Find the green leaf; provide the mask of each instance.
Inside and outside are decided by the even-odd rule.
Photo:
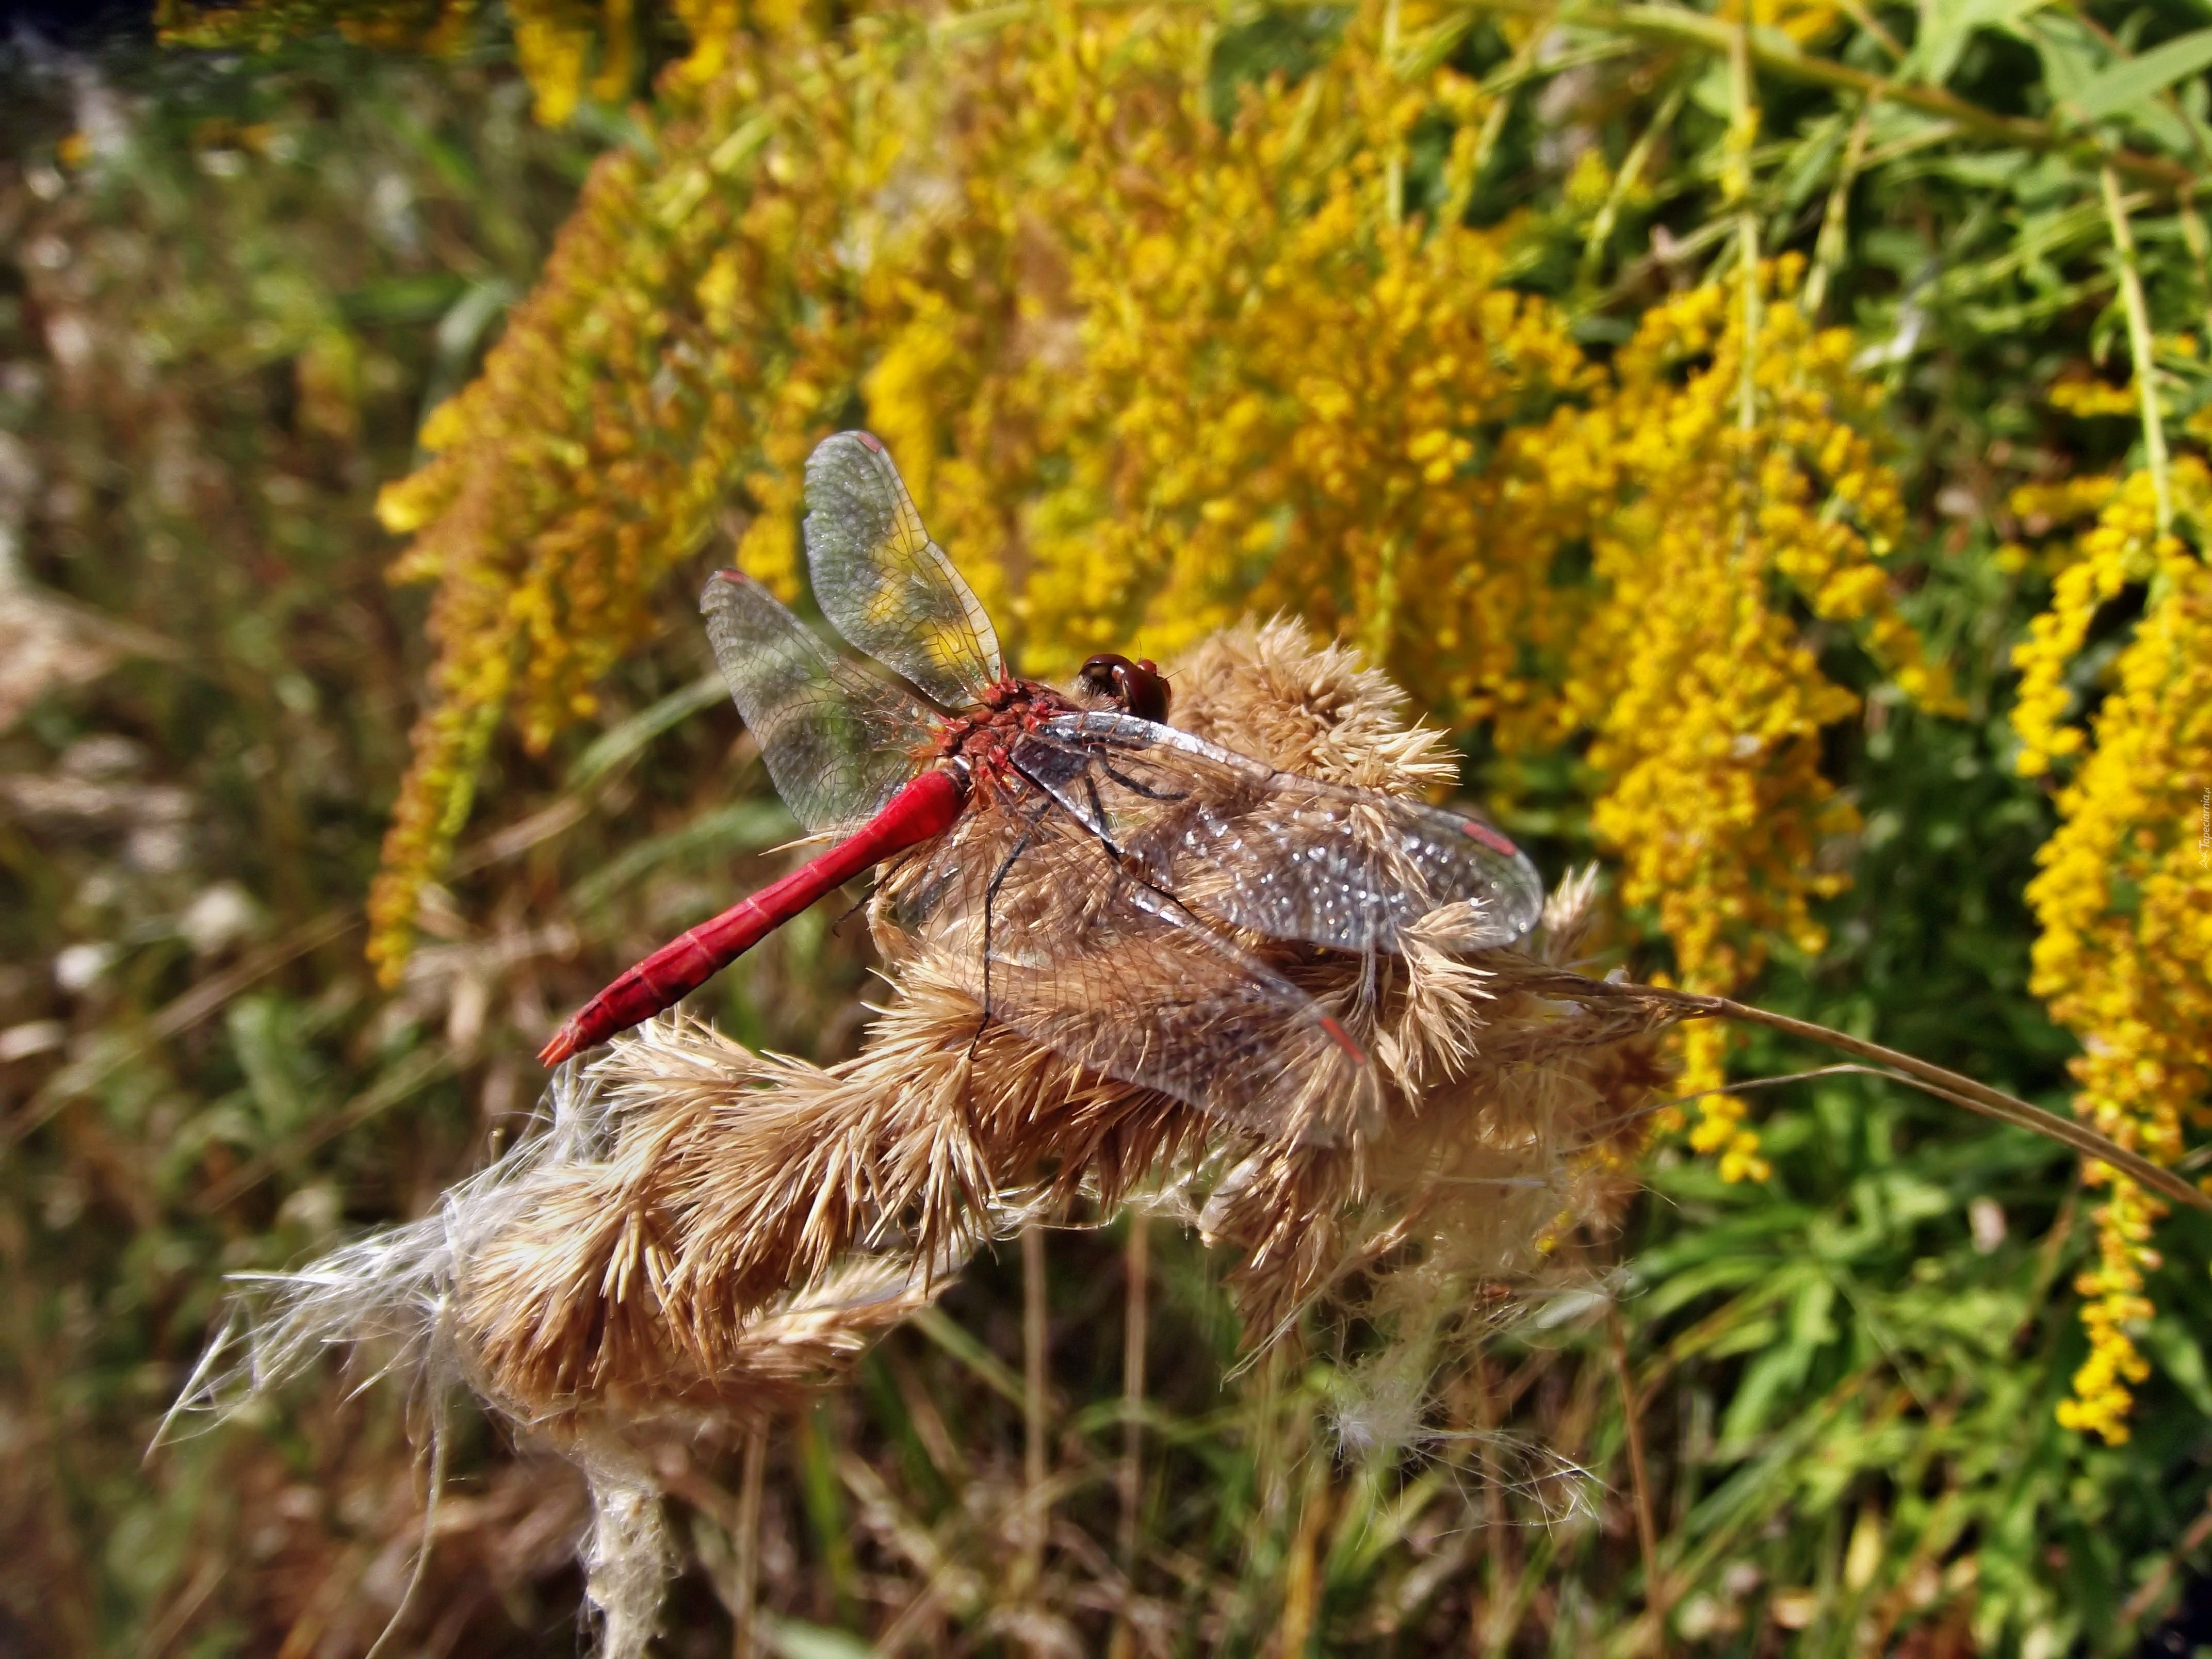
[[[1917,79],[1938,87],[1948,80],[1972,33],[1979,28],[2010,27],[2046,3],[2046,0],[1923,0],[1919,35],[1899,73],[1901,79]]]
[[[2212,68],[2212,27],[2168,41],[2138,57],[2115,63],[2089,78],[2070,100],[2086,119],[2097,120],[2131,111],[2177,82]]]
[[[1024,1404],[1026,1397],[1022,1382],[981,1342],[938,1308],[929,1307],[916,1313],[909,1322],[999,1394],[1017,1406]]]
[[[705,674],[602,733],[575,761],[566,781],[571,790],[586,789],[643,750],[652,739],[699,711],[718,702],[729,694],[719,671]]]
[[[672,860],[762,852],[793,835],[799,827],[781,804],[769,799],[740,800],[708,812],[678,829],[634,845],[579,882],[570,895],[570,903],[580,911],[595,910],[647,872]]]
[[[338,296],[340,310],[349,322],[359,324],[415,324],[441,314],[468,290],[470,285],[454,273],[435,271],[382,277]]]
[[[2048,14],[2031,19],[2016,31],[2034,47],[2043,63],[2046,90],[2054,102],[2077,107],[2083,94],[2101,74],[2107,49],[2074,17]]]
[[[2212,1376],[2209,1376],[2203,1349],[2179,1321],[2166,1316],[2154,1320],[2144,1334],[2143,1344],[2158,1361],[2172,1382],[2199,1413],[2212,1417]]]

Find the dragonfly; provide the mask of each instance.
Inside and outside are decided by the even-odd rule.
[[[626,969],[563,1025],[539,1056],[553,1066],[665,1009],[816,901],[877,866],[888,866],[878,890],[898,929],[938,945],[988,1022],[995,1020],[1097,1074],[1159,1092],[1265,1135],[1331,1145],[1370,1122],[1377,1097],[1373,1063],[1351,1028],[1359,976],[1327,971],[1331,957],[1348,954],[1371,970],[1431,915],[1449,906],[1455,951],[1513,946],[1537,925],[1545,887],[1528,856],[1483,817],[1283,770],[1170,725],[1171,684],[1151,659],[1094,655],[1066,690],[1011,676],[987,611],[924,525],[884,445],[867,432],[844,432],[823,441],[807,461],[803,532],[814,597],[823,617],[866,661],[835,651],[757,580],[726,568],[707,581],[701,605],[715,658],[778,792],[801,823],[831,843],[799,868]]]

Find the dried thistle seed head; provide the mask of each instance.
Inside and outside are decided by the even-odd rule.
[[[1240,1255],[1229,1282],[1253,1347],[1294,1335],[1313,1307],[1363,1318],[1379,1336],[1340,1414],[1347,1437],[1374,1446],[1418,1430],[1435,1370],[1513,1312],[1516,1286],[1566,1283],[1577,1270],[1550,1243],[1612,1213],[1624,1191],[1618,1155],[1662,1068],[1650,1048],[1651,1010],[1628,999],[1593,1011],[1562,996],[1577,977],[1518,952],[1465,953],[1460,918],[1443,912],[1410,931],[1402,954],[1370,958],[1247,939],[1348,1028],[1367,1054],[1376,1109],[1364,1133],[1324,1146],[1106,1076],[981,1010],[973,904],[937,904],[919,928],[900,926],[901,878],[892,877],[872,908],[890,991],[857,1057],[831,1068],[751,1051],[680,1015],[641,1025],[588,1067],[556,1075],[545,1131],[449,1194],[438,1217],[364,1241],[277,1285],[239,1378],[264,1385],[334,1342],[383,1341],[398,1368],[434,1385],[465,1379],[500,1413],[545,1432],[594,1476],[605,1554],[592,1584],[609,1609],[609,1637],[645,1628],[663,1559],[627,1452],[653,1425],[762,1424],[836,1376],[876,1334],[929,1303],[979,1243],[1090,1206],[1108,1211],[1139,1194],[1193,1216],[1208,1240]],[[1455,769],[1439,733],[1410,725],[1400,694],[1352,653],[1275,622],[1209,640],[1174,671],[1178,720],[1279,766],[1406,795],[1429,793]],[[1115,1017],[1146,1030],[1171,1024],[1172,979],[1135,974],[1121,978]],[[1587,882],[1553,908],[1553,941],[1578,937],[1590,905]],[[1015,875],[1000,894],[1008,917],[1054,900]]]
[[[1456,784],[1460,768],[1447,732],[1408,720],[1406,693],[1346,646],[1316,642],[1300,624],[1279,617],[1264,623],[1245,623],[1201,641],[1170,673],[1175,690],[1174,723],[1181,728],[1291,771],[1334,782],[1402,795],[1421,795]]]
[[[1595,1200],[1578,1164],[1630,1117],[1656,1064],[1613,1050],[1646,1028],[1591,1036],[1524,981],[1539,965],[1514,954],[1459,955],[1447,912],[1414,930],[1403,956],[1370,960],[1252,941],[1354,1031],[1370,1054],[1379,1110],[1370,1133],[1337,1147],[1310,1145],[1106,1076],[982,1013],[971,913],[941,904],[916,933],[898,927],[895,878],[873,919],[892,949],[892,994],[857,1059],[832,1070],[752,1053],[681,1018],[640,1027],[591,1069],[539,1151],[449,1206],[451,1224],[468,1235],[450,1275],[451,1319],[470,1374],[511,1413],[534,1423],[753,1406],[824,1376],[980,1242],[1085,1200],[1110,1206],[1146,1184],[1182,1189],[1207,1237],[1243,1254],[1231,1281],[1254,1340],[1269,1340],[1316,1298],[1367,1295],[1382,1276],[1420,1268],[1403,1286],[1509,1282],[1538,1264],[1537,1243]],[[1314,645],[1279,622],[1210,640],[1176,670],[1180,716],[1258,747],[1268,761],[1407,793],[1431,787],[1449,769],[1437,733],[1410,726],[1396,690],[1343,647]],[[1115,1015],[1146,1029],[1169,1024],[1173,981],[1128,975]],[[857,1298],[813,1295],[857,1258],[880,1274],[886,1251],[915,1280]],[[997,914],[1018,921],[1030,902],[1018,863]],[[770,1338],[795,1306],[807,1310],[806,1341]]]

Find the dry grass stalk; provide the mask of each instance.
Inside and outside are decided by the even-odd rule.
[[[1138,1559],[1143,1490],[1142,1412],[1145,1399],[1150,1320],[1150,1216],[1137,1209],[1128,1216],[1128,1234],[1124,1256],[1126,1280],[1124,1316],[1123,1388],[1123,1449],[1117,1482],[1120,1506],[1117,1561],[1123,1573],[1133,1580]],[[1117,1623],[1117,1632],[1126,1632],[1126,1620]]]
[[[547,1131],[451,1194],[437,1216],[362,1242],[281,1281],[236,1372],[211,1354],[193,1396],[204,1403],[301,1370],[331,1341],[380,1343],[388,1365],[434,1390],[464,1380],[504,1415],[547,1432],[589,1475],[599,1519],[586,1554],[609,1652],[641,1649],[669,1558],[640,1437],[653,1425],[714,1421],[757,1433],[929,1297],[979,1243],[1134,1196],[1196,1220],[1210,1240],[1241,1253],[1232,1289],[1256,1340],[1274,1340],[1316,1297],[1358,1298],[1424,1374],[1389,1412],[1348,1412],[1347,1432],[1379,1443],[1416,1428],[1434,1344],[1476,1286],[1510,1281],[1542,1266],[1536,1243],[1566,1222],[1609,1213],[1627,1188],[1595,1150],[1622,1139],[1663,1070],[1639,1018],[1601,1036],[1563,1013],[1546,988],[1587,921],[1591,884],[1570,883],[1547,916],[1550,960],[1453,952],[1454,915],[1432,915],[1404,958],[1370,963],[1248,940],[1337,1012],[1374,1056],[1379,1109],[1368,1133],[1315,1145],[1287,1127],[1225,1122],[1165,1095],[1112,1080],[982,1017],[968,910],[946,905],[918,933],[899,930],[895,876],[871,913],[890,967],[890,993],[860,1057],[833,1068],[751,1052],[679,1017],[640,1027],[587,1069],[556,1078]],[[1455,769],[1441,733],[1409,725],[1397,690],[1352,655],[1278,624],[1224,635],[1200,647],[1176,676],[1181,723],[1297,771],[1399,793],[1426,793]],[[1158,986],[1133,976],[1115,1018],[1142,1022]],[[1036,901],[1014,882],[1001,896],[1009,916]]]
[[[1024,1598],[1033,1594],[1041,1576],[1044,1547],[1050,1519],[1046,1485],[1048,1464],[1047,1440],[1048,1275],[1042,1227],[1032,1224],[1021,1233],[1024,1299],[1024,1448],[1022,1542],[1013,1581],[1015,1591]]]
[[[1375,1108],[1358,1132],[1334,1137],[1219,1118],[1166,1095],[1111,1079],[982,1014],[970,908],[940,904],[917,929],[901,928],[902,877],[890,877],[871,912],[890,990],[859,1057],[831,1068],[748,1051],[695,1020],[672,1017],[637,1029],[589,1067],[556,1079],[547,1132],[451,1194],[438,1217],[361,1243],[277,1285],[275,1310],[253,1334],[246,1379],[259,1383],[301,1367],[328,1341],[385,1338],[399,1368],[433,1384],[464,1380],[507,1416],[548,1432],[591,1476],[601,1520],[587,1557],[611,1652],[640,1650],[669,1560],[641,1437],[653,1425],[723,1424],[755,1435],[836,1374],[878,1333],[926,1304],[978,1244],[1133,1200],[1183,1217],[1239,1258],[1229,1283],[1255,1346],[1275,1343],[1322,1300],[1372,1322],[1383,1346],[1349,1369],[1335,1426],[1352,1448],[1392,1448],[1424,1431],[1437,1365],[1515,1310],[1518,1290],[1571,1275],[1547,1243],[1584,1225],[1603,1231],[1633,1188],[1626,1168],[1667,1071],[1654,1035],[1675,1020],[1724,1012],[1676,994],[1574,974],[1595,893],[1589,874],[1560,884],[1530,951],[1468,953],[1455,947],[1468,917],[1449,908],[1424,920],[1402,956],[1368,961],[1249,938],[1243,943],[1319,998],[1372,1056]],[[1176,672],[1177,722],[1292,770],[1397,793],[1426,793],[1455,769],[1441,734],[1409,724],[1396,690],[1351,654],[1279,623],[1216,636]],[[1116,982],[1117,1020],[1159,1019],[1174,988],[1140,974]],[[1020,873],[1001,892],[1006,917],[1054,900],[1023,891]]]
[[[763,1396],[755,1375],[762,1314],[856,1250],[944,1267],[983,1241],[1148,1188],[1243,1255],[1233,1280],[1244,1316],[1263,1334],[1285,1329],[1296,1309],[1351,1274],[1395,1266],[1408,1305],[1457,1284],[1509,1277],[1531,1265],[1533,1243],[1554,1222],[1611,1206],[1620,1186],[1585,1154],[1626,1123],[1662,1073],[1638,1018],[1603,1042],[1516,977],[1556,969],[1496,952],[1477,963],[1451,954],[1449,913],[1400,961],[1372,964],[1273,948],[1276,961],[1339,1011],[1374,1054],[1387,1133],[1322,1146],[1217,1120],[1177,1100],[1102,1077],[981,1016],[964,916],[942,914],[918,935],[894,930],[896,881],[872,918],[895,964],[891,994],[860,1056],[836,1068],[748,1052],[693,1021],[658,1021],[619,1041],[588,1076],[605,1121],[593,1157],[550,1159],[527,1178],[528,1195],[478,1244],[454,1287],[454,1319],[480,1382],[526,1422],[556,1422],[580,1411],[630,1421],[665,1409],[750,1411]],[[1281,625],[1212,641],[1177,676],[1183,720],[1198,732],[1237,732],[1273,762],[1340,781],[1419,790],[1442,775],[1440,734],[1407,726],[1396,692],[1346,651],[1314,648]],[[1574,884],[1550,918],[1554,948],[1573,950],[1590,894]],[[1127,984],[1121,1017],[1142,1021],[1152,986]],[[1547,1031],[1568,1040],[1545,1065]]]

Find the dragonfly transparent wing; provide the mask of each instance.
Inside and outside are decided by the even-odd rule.
[[[1487,823],[1423,804],[1290,774],[1165,726],[1111,712],[1059,716],[1013,745],[1015,766],[1158,887],[1202,916],[1268,936],[1355,951],[1395,951],[1412,924],[1449,905],[1458,911],[1449,935],[1463,950],[1509,945],[1528,935],[1542,912],[1543,883],[1529,860]]]
[[[797,817],[811,831],[846,828],[872,817],[915,771],[933,743],[930,712],[909,694],[840,659],[761,584],[735,570],[723,570],[708,580],[700,602],[714,654],[742,716],[756,737],[777,791]]]
[[[1024,814],[1003,800],[982,811],[908,882],[902,920],[946,943],[966,965],[969,993],[1013,1030],[1096,1073],[1159,1091],[1273,1140],[1331,1145],[1372,1120],[1377,1091],[1371,1062],[1324,1007],[1290,978],[1253,957],[1189,910],[1121,871],[1093,836],[1056,811]]]
[[[815,598],[824,616],[851,644],[899,673],[945,708],[962,708],[978,701],[983,689],[1004,676],[996,633],[981,603],[942,550],[930,539],[896,468],[880,441],[864,431],[834,434],[817,447],[807,462],[805,535]]]

